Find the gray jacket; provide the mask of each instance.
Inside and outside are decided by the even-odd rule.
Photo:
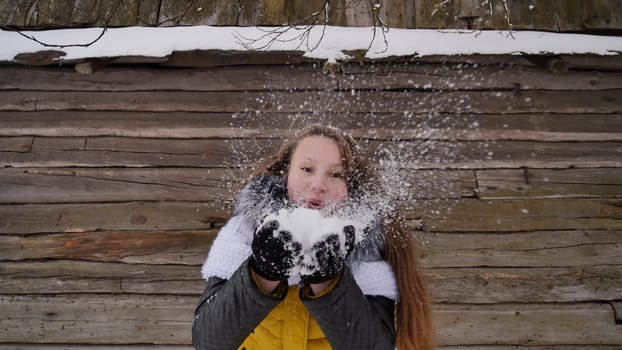
[[[395,335],[393,322],[394,302],[388,298],[377,296],[364,296],[347,268],[345,268],[338,284],[332,291],[320,298],[308,299],[301,296],[301,300],[322,329],[333,349],[338,350],[365,349],[394,349]],[[194,346],[197,350],[236,349],[273,308],[277,306],[284,298],[272,298],[261,293],[251,278],[247,263],[243,263],[229,281],[213,277],[210,281],[196,309],[192,333]]]
[[[237,269],[229,279],[209,277],[206,290],[200,299],[196,309],[192,332],[193,344],[197,350],[236,349],[273,309],[284,299],[285,295],[278,297],[267,296],[260,291],[251,278],[247,259]],[[364,295],[348,267],[346,266],[337,285],[328,293],[319,298],[310,299],[299,293],[302,302],[319,325],[333,349],[394,349],[395,338],[394,319],[394,300],[381,296]],[[285,196],[286,191],[281,179],[274,177],[259,177],[251,180],[237,198],[234,214],[253,220],[262,212],[275,209],[280,196]],[[348,266],[360,261],[381,260],[384,244],[379,227],[376,225],[364,244],[359,245],[349,258]]]

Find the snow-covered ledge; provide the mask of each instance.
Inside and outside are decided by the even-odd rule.
[[[174,52],[200,50],[247,51],[249,45],[260,51],[299,51],[307,58],[336,61],[352,58],[345,52],[364,52],[366,58],[373,59],[402,56],[497,54],[525,54],[529,55],[552,54],[574,54],[617,55],[622,53],[622,37],[528,31],[474,31],[452,30],[391,29],[384,34],[379,27],[374,34],[374,28],[319,26],[310,28],[308,40],[302,41],[297,37],[304,33],[300,30],[290,29],[275,40],[273,35],[282,28],[190,26],[184,27],[150,28],[146,27],[64,29],[60,30],[16,32],[0,30],[0,61],[7,62],[14,61],[17,55],[52,50],[57,51],[57,61],[73,61],[90,58],[136,56],[157,58],[169,56]]]

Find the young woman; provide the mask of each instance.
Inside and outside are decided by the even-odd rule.
[[[219,233],[212,246],[202,272],[208,284],[195,312],[193,328],[193,343],[196,349],[396,349],[428,350],[433,348],[432,319],[428,295],[415,253],[415,241],[395,210],[377,210],[362,234],[360,227],[345,225],[335,230],[334,234],[324,236],[310,247],[303,247],[295,235],[302,223],[289,223],[286,231],[278,215],[300,208],[327,212],[380,194],[372,170],[366,163],[353,139],[336,128],[319,125],[311,125],[289,139],[248,181],[237,197],[232,217]],[[311,232],[313,227],[301,227],[300,232]],[[366,208],[373,207],[373,201],[367,201]],[[359,243],[354,237],[364,237]]]

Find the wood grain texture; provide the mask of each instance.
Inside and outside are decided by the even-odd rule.
[[[414,232],[419,242],[418,254],[425,268],[495,267],[531,267],[535,268],[562,267],[580,267],[622,265],[622,234],[618,231],[601,230],[593,231],[552,231],[501,233],[466,233]],[[162,265],[162,264],[199,265],[203,262],[218,229],[202,231],[106,231],[45,234],[24,236],[0,235],[0,251],[6,261],[27,261],[41,259],[57,260],[68,259],[91,261]]]
[[[233,168],[172,168],[26,168],[18,169],[12,168],[0,169],[0,203],[24,204],[33,203],[124,202],[139,201],[207,202],[230,201],[242,186],[242,181],[251,172]],[[474,197],[475,179],[472,171],[426,170],[411,171],[407,170],[397,170],[390,176],[400,179],[402,188],[396,199],[402,201],[430,198],[449,198]]]
[[[83,138],[45,138],[39,137],[34,140],[31,152],[0,152],[0,166],[17,168],[34,167],[192,167],[200,168],[245,167],[254,165],[277,150],[284,139],[168,139],[109,137]],[[382,140],[368,140],[363,142],[363,148],[372,163],[385,162],[412,169],[465,169],[498,168],[590,168],[601,167],[616,168],[622,166],[622,141],[610,142],[479,141],[416,140],[410,141]]]
[[[586,71],[569,71],[557,74],[550,73],[536,67],[513,65],[509,58],[502,56],[497,58],[494,64],[468,63],[432,63],[413,59],[410,64],[377,62],[370,65],[347,63],[341,64],[341,71],[334,75],[324,73],[319,62],[295,65],[264,65],[259,67],[251,65],[213,68],[165,69],[132,68],[116,67],[98,71],[93,74],[80,75],[70,68],[38,68],[15,66],[0,67],[0,90],[66,91],[214,91],[277,90],[377,89],[441,90],[445,91],[460,90],[568,90],[590,91],[622,88],[622,72],[597,73]]]
[[[7,317],[0,320],[3,329],[8,330],[6,341],[13,342],[56,343],[60,342],[92,344],[104,341],[119,344],[189,344],[192,314],[196,301],[196,297],[174,296],[143,296],[139,295],[113,296],[92,294],[88,295],[39,296],[0,296],[0,309]],[[607,304],[592,303],[578,304],[498,304],[486,306],[464,305],[436,305],[435,310],[440,345],[484,345],[527,343],[532,345],[565,344],[575,345],[592,344],[615,345],[622,341],[621,325],[616,325],[612,308]],[[64,334],[68,331],[75,336],[68,342]],[[114,340],[106,334],[116,329]],[[564,322],[550,322],[554,320],[564,320]]]
[[[462,267],[438,268],[430,268],[425,270],[433,301],[440,303],[486,304],[520,301],[525,303],[560,302],[588,302],[592,300],[614,300],[619,297],[622,287],[616,283],[621,278],[620,265],[566,268],[527,268],[523,267],[509,268],[466,268]],[[0,263],[0,293],[19,295],[36,293],[41,294],[71,293],[84,294],[96,293],[107,294],[193,295],[199,297],[206,285],[200,274],[200,266],[165,265],[110,263],[59,260],[55,261],[28,263],[29,262]]]
[[[622,224],[619,219],[622,215],[622,207],[619,199],[536,199],[514,200],[482,200],[464,198],[460,200],[452,199],[426,199],[417,201],[417,207],[403,206],[405,218],[420,220],[425,230],[445,232],[506,232],[548,230],[587,230],[606,229],[617,230],[622,229]],[[20,234],[54,232],[81,232],[101,230],[199,230],[212,228],[214,224],[222,223],[230,214],[231,202],[129,202],[121,203],[0,205],[0,216],[5,218],[0,228],[0,233]]]
[[[174,112],[152,113],[148,112],[84,111],[42,111],[38,112],[4,112],[0,119],[0,136],[22,137],[28,135],[59,138],[64,137],[94,137],[109,136],[120,137],[193,139],[206,138],[284,138],[294,129],[307,123],[321,123],[333,125],[349,131],[354,137],[364,140],[430,140],[501,141],[505,140],[558,142],[565,141],[622,141],[622,116],[618,114],[549,114],[535,113],[523,118],[505,114],[480,114],[468,113],[432,115],[418,112],[369,114],[365,113],[324,113],[320,115],[310,113],[292,114],[279,112],[245,113],[210,113]],[[29,141],[2,137],[5,150],[20,149],[18,145]]]
[[[598,168],[596,169],[563,169],[555,170],[549,169],[495,170],[477,170],[476,175],[478,183],[478,196],[483,199],[522,198],[551,198],[574,197],[622,197],[622,171],[618,168]]]
[[[223,112],[234,113],[248,111],[287,112],[291,113],[318,112],[345,112],[401,113],[411,111],[421,113],[503,113],[507,114],[528,113],[618,113],[622,112],[619,89],[594,91],[589,94],[573,91],[526,91],[518,94],[514,91],[423,92],[413,91],[373,91],[323,92],[311,91],[275,92],[249,91],[242,95],[238,93],[225,91],[194,91],[190,92],[174,91],[159,93],[143,91],[126,92],[56,91],[0,91],[0,111],[44,111],[77,110],[90,111],[205,112]]]
[[[295,53],[261,54],[195,51],[178,53],[141,65],[145,57],[126,57],[110,61],[107,67],[88,75],[79,75],[71,68],[4,65],[0,72],[0,349],[96,349],[101,350],[190,349],[192,313],[205,284],[199,272],[218,231],[230,216],[233,198],[245,175],[294,131],[310,121],[340,127],[359,140],[372,165],[388,180],[382,191],[394,197],[418,243],[417,252],[431,292],[441,349],[462,350],[613,350],[621,345],[622,197],[622,61],[621,57],[571,56],[446,56],[346,62],[325,73],[320,66]],[[316,6],[316,1],[295,1],[266,12],[271,20]],[[171,1],[163,3],[164,17],[156,18],[142,4],[137,10],[141,21],[176,20],[166,17],[181,9]],[[550,22],[560,1],[537,5],[530,15]],[[252,1],[240,18],[268,10],[269,4]],[[331,20],[346,21],[348,16],[365,16],[364,7],[346,13],[331,13]],[[58,51],[30,56],[34,64],[50,64]],[[476,1],[463,1],[458,17],[476,14]],[[234,3],[210,20],[229,21]],[[421,13],[423,2],[411,3],[403,16]],[[225,2],[202,3],[206,12]],[[588,13],[573,2],[578,19]],[[518,2],[511,2],[511,11],[523,12]],[[560,28],[570,24],[559,19]]]

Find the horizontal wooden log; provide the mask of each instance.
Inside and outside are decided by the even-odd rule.
[[[172,232],[126,231],[69,233],[52,235],[16,236],[0,236],[0,248],[3,260],[46,259],[66,259],[115,262],[157,264],[200,265],[204,260],[218,230],[205,230],[203,231],[179,231]]]
[[[487,304],[505,302],[568,302],[602,300],[616,300],[622,291],[620,265],[573,268],[436,268],[425,270],[432,299],[439,303]],[[49,261],[44,263],[36,262],[0,263],[0,294],[32,294],[85,293],[117,294],[121,293],[150,294],[200,295],[205,287],[205,283],[200,275],[200,266],[126,264],[65,261]]]
[[[483,199],[520,198],[550,198],[573,197],[617,197],[622,196],[622,174],[620,168],[596,168],[594,169],[562,169],[558,170],[542,169],[502,169],[476,170],[476,174],[478,186],[478,197]]]
[[[98,345],[48,344],[18,343],[0,343],[0,350],[195,350],[191,345],[102,345]],[[538,350],[618,350],[618,345],[581,345],[539,346],[501,345],[447,346],[439,346],[438,349],[443,350]]]
[[[444,203],[419,201],[419,206],[407,211],[406,216],[410,218],[422,218],[423,229],[431,231],[492,232],[556,230],[622,229],[622,204],[620,199],[535,199],[513,200],[472,200],[464,199],[453,203],[449,200]]]
[[[558,74],[554,74],[540,68],[534,67],[513,65],[508,67],[502,59],[495,65],[483,65],[479,63],[470,64],[466,63],[447,63],[440,60],[442,64],[421,63],[417,62],[406,64],[401,62],[393,64],[374,63],[366,65],[347,63],[342,65],[342,77],[338,76],[340,89],[406,89],[451,91],[456,90],[515,90],[519,91],[534,90],[581,90],[585,91],[611,88],[618,89],[622,87],[622,74],[611,72],[605,74],[583,71],[570,71]]]
[[[166,141],[155,139],[92,139],[76,139],[72,140],[64,139],[40,139],[35,140],[35,145],[32,152],[25,153],[21,156],[15,153],[8,152],[0,153],[0,166],[8,167],[68,167],[98,167],[103,165],[111,167],[197,167],[201,168],[216,167],[234,167],[251,165],[258,162],[262,157],[274,152],[282,142],[281,140],[265,140],[261,141],[247,140],[234,141],[205,139],[201,140],[172,140]]]
[[[67,295],[63,296],[0,296],[0,309],[5,317],[0,320],[0,325],[6,332],[3,337],[3,342],[65,343],[89,344],[190,344],[191,336],[191,324],[195,305],[198,299],[193,296],[124,296],[84,295],[78,296]]]
[[[618,345],[600,345],[592,344],[590,345],[550,345],[544,346],[522,345],[472,345],[440,346],[436,348],[443,350],[618,350]],[[34,349],[39,349],[35,347]]]
[[[0,217],[4,218],[0,225],[0,233],[77,232],[112,230],[208,230],[213,228],[216,223],[222,223],[230,214],[231,203],[195,202],[174,203],[170,202],[138,202],[134,203],[75,204],[43,205],[0,205]]]
[[[562,74],[553,74],[536,67],[515,66],[504,56],[499,56],[494,65],[455,63],[436,64],[424,62],[375,63],[371,64],[344,63],[339,74],[333,75],[325,74],[319,64],[287,65],[264,65],[259,67],[255,65],[194,69],[167,69],[111,67],[86,76],[80,75],[70,68],[39,68],[16,66],[0,67],[0,90],[91,91],[239,91],[263,89],[268,90],[329,89],[385,89],[450,90],[597,90],[622,88],[622,73],[610,72],[606,74],[584,71],[569,71]],[[593,57],[594,63],[599,60]]]
[[[31,150],[34,138],[29,136],[16,136],[14,137],[0,137],[0,152],[27,152]]]
[[[10,263],[0,263],[0,281],[5,282],[0,288],[0,294],[45,294],[76,293],[87,294],[91,293],[112,294],[132,293],[139,294],[170,294],[199,296],[207,286],[200,273],[200,265],[157,265],[114,263],[105,263],[62,260],[58,261]]]
[[[0,118],[0,136],[13,136],[30,135],[52,137],[90,137],[107,136],[186,139],[191,138],[284,138],[294,129],[313,122],[332,125],[346,130],[358,139],[443,140],[478,140],[571,141],[622,141],[622,114],[533,114],[523,117],[501,114],[444,114],[390,113],[380,114],[352,113],[347,115],[330,113],[319,115],[306,114],[272,113],[253,114],[167,112],[162,113],[99,111],[42,111],[38,112],[4,112]]]
[[[225,201],[232,200],[250,171],[243,172],[238,169],[176,168],[125,169],[109,168],[30,168],[24,169],[0,168],[0,203],[63,203],[96,202],[159,201]],[[456,198],[474,196],[475,179],[472,171],[424,170],[414,172],[394,170],[390,172],[391,180],[400,180],[403,186],[391,186],[399,200],[409,200],[429,198]],[[390,174],[386,171],[380,174]]]
[[[596,60],[592,60],[589,55],[561,55],[561,58],[565,61],[570,65],[571,69],[582,70],[594,70],[607,72],[610,71],[622,71],[622,59],[619,55],[611,56],[603,56]]]
[[[482,304],[512,302],[522,303],[531,302],[563,302],[605,300],[616,300],[622,292],[622,273],[618,264],[612,266],[594,266],[578,268],[463,268],[427,269],[426,273],[432,298],[435,302],[450,303],[471,303]]]
[[[495,267],[578,267],[598,265],[618,265],[622,264],[621,246],[622,242],[622,232],[613,230],[592,231],[573,230],[569,231],[551,231],[521,232],[494,234],[490,233],[417,233],[419,244],[418,252],[423,266],[427,268]]]
[[[238,169],[182,169],[178,168],[122,169],[46,168],[12,169],[0,169],[0,202],[9,203],[36,203],[46,202],[55,203],[151,201],[216,201],[231,200],[235,194],[235,186],[240,186],[243,174]]]
[[[277,150],[283,139],[235,139],[231,140],[211,139],[154,139],[101,137],[97,138],[35,138],[31,153],[0,152],[0,166],[17,168],[32,167],[228,167],[251,166]],[[505,141],[487,142],[483,141],[463,142],[438,141],[434,140],[394,141],[369,140],[362,143],[363,149],[372,162],[382,162],[413,169],[438,169],[455,168],[462,169],[485,168],[562,168],[621,167],[622,142],[533,142]]]
[[[622,206],[619,199],[573,199],[482,200],[471,199],[451,200],[418,200],[415,208],[403,207],[406,218],[419,220],[425,230],[445,232],[506,232],[543,230],[606,229],[614,230],[622,229]],[[230,202],[131,202],[125,203],[0,205],[0,217],[4,218],[0,225],[0,233],[19,234],[57,232],[81,232],[101,230],[197,230],[210,229],[216,223],[222,223],[230,213]]]
[[[0,111],[16,110],[21,111],[65,110],[113,111],[174,112],[228,112],[235,113],[247,111],[286,112],[292,113],[309,112],[333,112],[346,113],[350,112],[397,113],[409,112],[428,113],[616,113],[622,112],[622,103],[619,98],[620,93],[619,89],[594,91],[588,94],[574,91],[526,91],[518,93],[514,91],[424,92],[410,91],[333,91],[327,92],[319,91],[267,92],[250,91],[243,94],[225,91],[193,92],[168,91],[159,93],[140,91],[130,93],[126,92],[28,91],[0,91]]]
[[[0,350],[194,350],[193,345],[174,345],[170,344],[164,345],[97,345],[92,344],[86,345],[64,344],[37,344],[24,342],[26,343],[0,343]],[[579,348],[573,348],[569,350],[583,350]],[[610,350],[604,348],[601,350]]]
[[[433,233],[415,232],[419,242],[418,254],[425,268],[504,267],[579,267],[595,265],[622,265],[622,256],[621,252],[622,236],[619,231],[547,231],[503,234],[479,233],[460,234],[456,233]],[[206,257],[217,229],[202,231],[120,231],[86,232],[21,236],[0,235],[0,256],[6,261],[21,261],[43,259],[58,260],[68,259],[88,261],[119,262],[138,264],[152,264],[201,265]]]
[[[325,75],[317,63],[294,66],[283,65],[277,66],[270,65],[260,66],[240,66],[183,70],[168,68],[152,69],[136,67],[128,68],[111,67],[88,75],[77,74],[72,68],[39,68],[16,66],[8,66],[0,67],[0,90],[80,91],[232,91],[297,89],[335,89],[338,81],[329,75]]]
[[[0,326],[7,331],[4,342],[98,344],[189,344],[193,310],[197,301],[197,297],[128,295],[124,296],[90,295],[63,295],[59,296],[0,296],[0,310],[4,316],[0,322]],[[598,344],[613,345],[622,342],[621,326],[615,324],[613,312],[609,304],[589,303],[575,304],[501,304],[485,306],[436,305],[435,312],[440,345],[526,344],[537,345],[561,344],[580,345]]]
[[[438,326],[439,345],[467,345],[500,344],[513,345],[518,344],[541,345],[559,345],[563,344],[576,345],[586,344],[609,345],[616,345],[622,343],[622,325],[615,325],[613,311],[610,305],[605,303],[584,303],[580,304],[522,304],[479,306],[468,306],[440,305],[436,307],[435,314]]]

